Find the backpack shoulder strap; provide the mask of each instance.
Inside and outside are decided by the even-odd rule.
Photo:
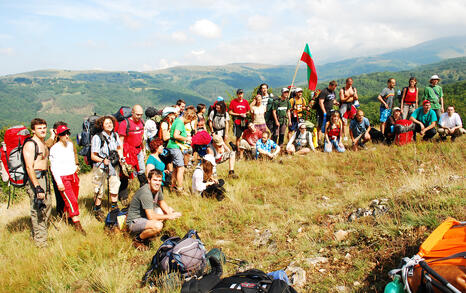
[[[38,145],[36,141],[30,137],[26,139],[23,144],[23,149],[26,144],[26,143],[30,141],[34,143],[35,154],[34,157],[34,161],[36,160],[39,154],[39,149]]]
[[[130,126],[129,119],[127,118],[125,118],[126,124],[126,135],[127,137],[129,132]]]

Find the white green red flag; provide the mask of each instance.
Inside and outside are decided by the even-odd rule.
[[[310,50],[308,44],[306,44],[304,51],[301,57],[301,61],[305,62],[307,65],[307,77],[309,86],[308,86],[310,90],[314,91],[316,89],[317,83],[318,77],[317,79],[317,74]]]

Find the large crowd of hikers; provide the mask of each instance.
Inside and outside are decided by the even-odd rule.
[[[282,88],[280,97],[274,97],[267,84],[261,84],[250,102],[245,98],[243,89],[236,90],[236,97],[228,103],[220,96],[213,105],[187,106],[184,100],[178,100],[174,105],[158,110],[152,106],[144,110],[142,106],[122,107],[116,114],[99,117],[93,116],[85,121],[77,142],[83,149],[79,152],[92,167],[92,180],[94,195],[92,212],[98,221],[109,221],[109,217],[126,216],[125,223],[136,248],[147,249],[151,240],[162,230],[164,221],[177,219],[182,215],[166,203],[167,191],[182,194],[186,193],[184,180],[188,173],[192,178],[191,194],[222,200],[225,196],[224,181],[220,176],[232,180],[242,175],[235,172],[235,164],[244,160],[273,160],[282,155],[310,155],[320,150],[326,153],[365,150],[369,142],[379,141],[401,145],[417,139],[430,140],[438,133],[440,142],[450,136],[452,142],[465,132],[460,117],[453,106],[445,106],[445,98],[437,75],[433,75],[423,94],[418,91],[416,77],[409,78],[408,85],[401,92],[399,106],[396,102],[395,79],[389,79],[377,98],[380,103],[380,118],[374,124],[380,124],[380,131],[373,126],[360,108],[358,92],[350,77],[339,91],[337,81],[331,81],[325,89],[315,91],[308,101],[303,96],[303,89],[294,87]],[[79,190],[79,167],[77,149],[70,139],[71,133],[66,122],[60,121],[54,124],[47,139],[47,121],[36,117],[31,122],[32,135],[23,140],[22,152],[25,172],[28,182],[24,184],[30,197],[30,205],[33,240],[38,247],[47,246],[47,223],[51,215],[52,200],[49,176],[54,190],[58,215],[64,215],[79,233],[87,235],[80,222],[78,202]],[[133,196],[129,197],[129,180],[137,179],[140,186]],[[317,125],[305,119],[304,113],[315,109]],[[217,164],[228,164],[228,174],[217,174]],[[106,216],[101,206],[107,193],[110,213]],[[2,156],[3,171],[14,173],[5,166],[6,151]],[[125,209],[120,210],[118,200]]]

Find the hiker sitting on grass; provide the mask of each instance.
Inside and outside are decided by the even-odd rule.
[[[165,176],[171,176],[168,170],[165,170],[166,165],[162,161],[159,156],[164,152],[163,142],[161,138],[155,137],[157,138],[152,139],[150,143],[149,144],[150,154],[147,160],[146,165],[146,177],[150,171],[154,169],[158,170],[162,172],[163,172],[162,184],[163,186],[168,185],[170,184],[171,180],[166,180]]]
[[[466,131],[463,126],[461,119],[458,113],[455,113],[454,106],[448,106],[447,112],[442,114],[440,119],[438,131],[440,136],[442,140],[446,140],[447,136],[451,136],[451,142],[455,141],[456,137],[458,137],[466,133]]]
[[[256,128],[256,126],[253,122],[249,122],[248,125],[248,129],[245,130],[242,135],[242,139],[240,142],[239,153],[240,151],[240,157],[243,158],[243,153],[246,152],[247,156],[247,157],[254,158],[256,153],[255,147],[257,142],[262,136],[262,131]]]
[[[306,123],[298,123],[298,131],[294,132],[287,144],[286,149],[287,153],[292,155],[295,154],[299,155],[303,155],[315,150],[312,139],[312,133],[306,129]]]
[[[133,243],[134,246],[139,249],[144,249],[148,248],[151,238],[157,235],[162,229],[164,220],[173,220],[179,218],[182,214],[179,212],[175,212],[173,208],[169,207],[165,201],[161,189],[162,179],[163,173],[158,170],[154,169],[148,172],[148,184],[142,186],[134,195],[130,203],[128,210],[128,214],[126,222],[129,230],[132,234],[137,235]]]
[[[215,197],[219,201],[223,200],[225,196],[225,189],[223,188],[224,180],[220,179],[218,181],[215,172],[215,165],[216,167],[215,158],[210,154],[206,154],[202,159],[201,164],[197,166],[193,174],[192,179],[192,192],[203,197],[209,197],[207,198]]]
[[[269,139],[270,135],[269,132],[264,132],[261,139],[257,141],[256,146],[256,158],[269,159],[273,160],[273,159],[277,157],[280,152],[280,146],[277,145],[273,140]]]
[[[214,135],[212,141],[207,150],[207,153],[213,155],[217,164],[223,163],[228,160],[229,162],[229,172],[228,177],[233,178],[238,178],[238,175],[235,174],[234,169],[236,155],[235,151],[230,150],[220,135]]]
[[[423,106],[415,110],[410,118],[410,119],[415,125],[414,131],[413,136],[414,134],[414,140],[416,140],[416,134],[419,133],[423,136],[423,140],[425,141],[429,140],[435,136],[436,132],[436,128],[435,128],[437,120],[437,116],[434,110],[431,109],[431,102],[428,100],[423,100]]]
[[[123,159],[123,150],[118,135],[114,130],[116,123],[116,119],[112,116],[103,116],[96,121],[96,128],[103,130],[92,137],[91,146],[91,158],[93,162],[93,177],[92,181],[94,186],[94,214],[97,220],[102,222],[105,216],[103,211],[101,209],[101,204],[105,186],[106,178],[108,186],[112,209],[117,208],[118,193],[120,185],[120,167],[117,161]]]
[[[351,120],[349,129],[350,135],[352,142],[352,147],[353,151],[358,151],[359,147],[365,149],[365,143],[371,140],[371,136],[368,134],[371,128],[369,120],[364,116],[364,112],[362,110],[358,110],[356,114],[355,119]]]
[[[336,111],[332,113],[329,122],[327,122],[325,130],[325,135],[324,152],[328,153],[332,152],[332,147],[336,149],[339,153],[345,152],[345,148],[342,142],[342,132],[343,126],[342,122],[340,118],[340,113]]]
[[[402,115],[401,108],[397,107],[393,107],[392,114],[387,120],[384,133],[385,139],[385,141],[389,146],[395,139],[396,134],[395,130],[395,126],[398,120],[402,119]]]

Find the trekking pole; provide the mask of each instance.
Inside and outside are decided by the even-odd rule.
[[[108,211],[110,211],[110,200],[109,183],[110,176],[109,173],[109,166],[106,166],[105,169],[107,173],[107,203]]]

